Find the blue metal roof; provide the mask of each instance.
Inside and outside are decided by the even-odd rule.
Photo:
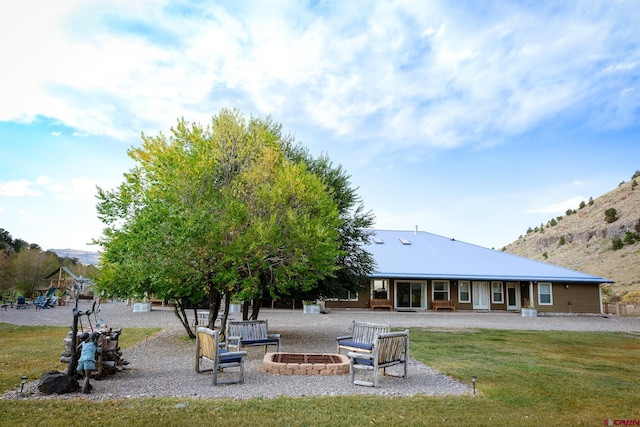
[[[371,274],[371,278],[441,279],[474,280],[527,281],[614,283],[611,280],[494,250],[421,231],[396,231],[376,229],[369,243],[365,247],[373,256],[377,264],[375,271]]]

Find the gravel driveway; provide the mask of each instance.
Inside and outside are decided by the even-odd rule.
[[[245,384],[212,386],[210,374],[194,372],[195,350],[194,342],[183,338],[187,335],[171,308],[154,307],[153,311],[146,313],[133,313],[131,307],[123,303],[103,303],[98,317],[104,319],[110,327],[126,329],[132,327],[160,327],[164,330],[158,335],[125,350],[123,357],[129,362],[128,369],[101,381],[91,381],[95,390],[88,396],[95,400],[118,398],[166,396],[204,398],[225,397],[242,399],[256,397],[338,395],[361,394],[378,394],[394,396],[423,395],[457,395],[471,393],[469,385],[440,374],[435,370],[414,360],[409,362],[409,375],[406,380],[390,377],[383,377],[379,388],[355,387],[350,383],[348,375],[330,376],[274,375],[262,372],[262,348],[249,348],[245,366]],[[343,310],[318,315],[304,314],[300,311],[262,309],[259,318],[268,320],[270,332],[282,334],[281,351],[323,353],[335,353],[336,336],[348,334],[352,320],[387,323],[394,327],[420,327],[441,329],[484,328],[525,330],[548,330],[640,332],[640,318],[609,316],[546,316],[527,319],[512,313],[500,313],[398,312]],[[62,306],[47,310],[19,310],[9,308],[0,312],[0,322],[24,325],[47,325],[70,326],[73,318],[71,306]],[[31,398],[73,398],[80,395],[44,396],[37,391],[35,380],[25,387]],[[91,309],[91,302],[81,300],[79,310]],[[7,393],[3,398],[14,398],[16,393]],[[56,362],[59,354],[51,356]],[[51,368],[43,366],[43,373]],[[84,327],[89,327],[84,316]]]

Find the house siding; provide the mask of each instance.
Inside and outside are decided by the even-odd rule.
[[[600,287],[596,284],[574,283],[551,283],[553,305],[544,305],[538,304],[538,283],[533,283],[534,304],[540,313],[600,313]],[[425,283],[423,296],[424,306],[417,310],[432,310],[433,280],[422,281],[415,279],[411,280],[403,279],[388,279],[389,287],[388,295],[392,302],[394,308],[398,309],[394,299],[397,282],[404,282],[408,281]],[[345,309],[368,309],[370,305],[370,289],[359,293],[357,301],[326,301],[326,308]],[[458,297],[458,280],[450,280],[449,296],[458,311],[473,311],[473,303],[460,303]],[[489,303],[489,310],[496,311],[507,311],[507,282],[502,282],[503,303]],[[526,301],[529,297],[529,282],[518,282],[520,286],[520,305],[524,307]]]
[[[536,307],[539,312],[574,313],[596,313],[600,312],[600,290],[599,286],[591,284],[571,283],[553,283],[552,287],[553,305],[541,305],[537,304],[537,284],[534,289],[536,300]]]

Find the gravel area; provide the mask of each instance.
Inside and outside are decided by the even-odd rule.
[[[171,308],[154,306],[153,311],[146,313],[133,313],[132,308],[123,303],[113,302],[102,304],[98,317],[104,319],[110,327],[126,329],[130,327],[162,327],[161,333],[124,350],[123,357],[129,362],[128,369],[100,381],[92,380],[93,390],[89,395],[75,394],[47,396],[37,392],[37,381],[31,381],[25,387],[26,399],[64,399],[81,397],[95,400],[165,396],[200,398],[272,398],[280,396],[306,396],[368,394],[395,396],[426,395],[458,395],[471,393],[470,386],[441,374],[434,369],[412,359],[409,363],[409,375],[406,380],[382,376],[379,388],[352,386],[348,375],[328,376],[275,375],[262,372],[263,348],[249,348],[245,364],[245,384],[211,386],[211,374],[204,373],[198,374],[194,372],[195,352],[194,341],[186,339],[186,333]],[[545,316],[534,318],[522,318],[519,314],[501,313],[396,312],[345,310],[316,315],[304,314],[300,311],[262,309],[259,318],[268,320],[270,332],[280,333],[282,337],[281,352],[335,353],[335,337],[348,334],[352,320],[388,323],[393,327],[422,327],[436,329],[461,329],[474,328],[640,332],[640,319],[635,317],[599,316]],[[19,310],[9,308],[0,312],[0,322],[25,325],[51,325],[70,326],[73,318],[70,305],[46,310]],[[89,301],[80,301],[79,310],[88,310],[91,306]],[[1,399],[17,398],[16,392],[8,392]],[[84,317],[84,327],[89,327]],[[43,373],[50,369],[43,366]]]

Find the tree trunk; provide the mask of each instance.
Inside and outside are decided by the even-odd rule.
[[[214,305],[209,307],[209,311],[208,328],[213,329],[219,313],[221,304],[222,295],[217,291],[215,291],[215,300]]]
[[[242,307],[242,320],[249,320],[249,301],[244,301]]]
[[[188,317],[184,309],[184,302],[182,298],[175,301],[174,308],[174,313],[178,318],[182,324],[190,338],[195,338],[195,335],[189,324]],[[197,315],[196,318],[197,321]]]
[[[229,311],[229,307],[231,300],[231,295],[229,291],[228,290],[224,292],[225,306],[223,314],[221,321],[220,332],[220,334],[224,339],[226,342],[226,326],[228,318]]]
[[[253,300],[253,308],[252,313],[251,320],[257,320],[262,302],[262,298],[257,298]]]

